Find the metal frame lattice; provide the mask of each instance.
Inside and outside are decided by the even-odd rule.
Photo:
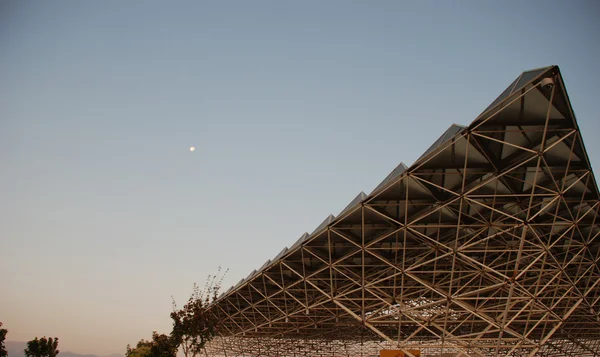
[[[207,355],[240,356],[374,356],[383,348],[421,351],[422,356],[439,356],[446,353],[467,356],[600,356],[600,227],[598,190],[559,69],[554,66],[523,72],[495,102],[467,127],[453,125],[411,168],[401,164],[370,195],[360,194],[336,217],[330,216],[311,234],[304,234],[297,242],[221,296],[209,309],[221,322],[219,334],[207,347]]]

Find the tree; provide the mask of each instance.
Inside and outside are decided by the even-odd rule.
[[[153,332],[153,339],[151,347],[151,357],[176,357],[178,349],[176,342],[169,336],[164,334],[158,334],[157,332]]]
[[[5,341],[8,330],[0,328],[0,357],[4,357],[8,356],[8,354],[5,345]],[[2,327],[2,322],[0,322],[0,327]]]
[[[219,321],[213,313],[208,311],[208,307],[212,301],[216,301],[220,286],[226,271],[222,277],[217,281],[219,274],[208,277],[204,290],[200,291],[198,285],[194,284],[193,292],[188,302],[184,305],[182,309],[178,309],[173,299],[173,311],[170,315],[173,320],[173,328],[171,337],[177,346],[181,346],[183,352],[186,357],[194,357],[200,354],[206,344],[217,334]],[[221,268],[217,271],[220,272]]]
[[[152,343],[153,342],[142,339],[137,343],[136,347],[132,349],[129,344],[128,346],[127,344],[127,348],[125,356],[128,357],[150,357],[151,355],[151,347]]]
[[[55,357],[59,354],[58,345],[58,338],[46,338],[45,336],[40,339],[36,338],[32,340],[27,343],[27,347],[24,351],[27,357]]]
[[[152,341],[141,340],[137,343],[136,348],[132,348],[128,344],[126,352],[126,357],[176,357],[177,353],[177,346],[171,338],[164,334],[159,334],[154,330],[152,337]]]

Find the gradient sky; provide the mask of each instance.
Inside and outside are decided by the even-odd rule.
[[[560,65],[593,167],[600,170],[600,97],[600,3],[596,1],[238,1],[4,1],[0,2],[0,318],[9,331],[8,339],[25,341],[41,335],[60,337],[61,350],[100,354],[123,353],[126,345],[151,336],[151,331],[170,332],[171,295],[182,302],[190,295],[193,282],[201,283],[220,266],[229,267],[225,290],[307,231],[311,231],[330,213],[337,214],[360,191],[370,192],[401,160],[410,165],[451,123],[468,124],[523,70],[554,64]]]

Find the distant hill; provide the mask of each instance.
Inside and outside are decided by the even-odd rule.
[[[26,342],[12,341],[5,341],[6,347],[8,353],[8,357],[25,357],[24,350],[26,346]],[[79,354],[68,351],[60,351],[58,357],[122,357],[125,355],[114,354],[107,356],[100,356],[92,354]],[[60,344],[58,349],[60,350]]]

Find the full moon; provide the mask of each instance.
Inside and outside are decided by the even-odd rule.
[[[194,146],[190,146],[189,149],[190,152],[194,152],[196,148]]]

